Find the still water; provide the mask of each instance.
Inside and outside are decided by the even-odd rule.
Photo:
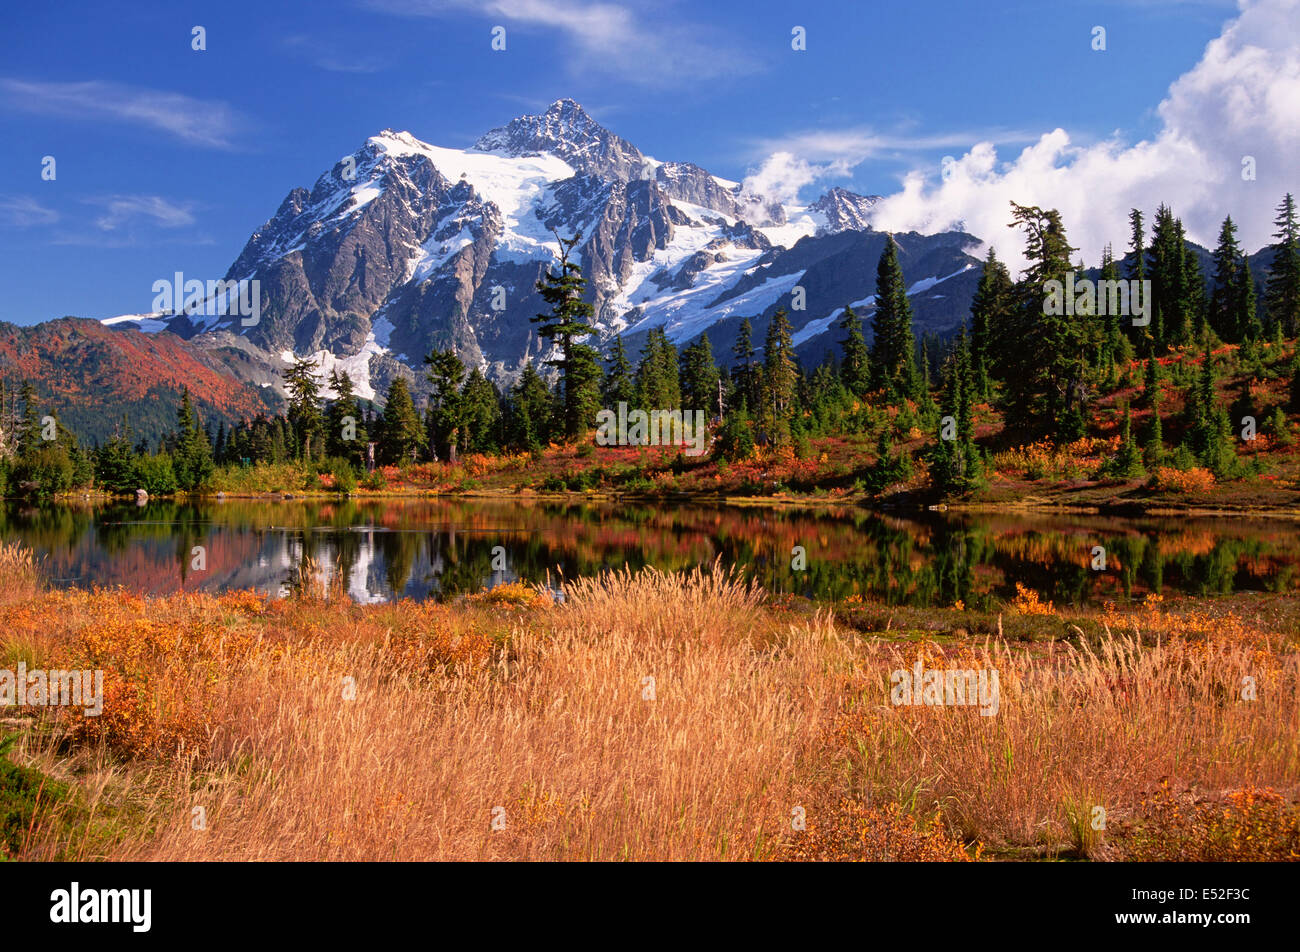
[[[1015,596],[1017,582],[1060,605],[1120,601],[1150,592],[1203,594],[1300,590],[1300,535],[1293,520],[1233,518],[1122,518],[1035,514],[877,513],[855,508],[801,509],[660,503],[574,503],[549,501],[384,500],[380,501],[227,500],[181,504],[35,507],[10,503],[0,509],[0,539],[21,541],[39,554],[46,578],[55,586],[117,586],[148,593],[253,589],[282,596],[296,581],[304,558],[340,581],[357,601],[445,598],[507,581],[551,582],[626,566],[681,570],[720,559],[774,591],[838,600],[855,594],[893,604],[983,607]],[[806,552],[806,570],[791,569],[796,545]],[[1105,570],[1093,569],[1096,545],[1105,549]]]

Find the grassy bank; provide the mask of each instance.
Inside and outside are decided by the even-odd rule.
[[[1096,474],[1112,447],[1108,441],[1085,440],[1059,449],[1040,446],[998,456],[983,489],[964,497],[943,497],[933,491],[919,463],[912,478],[877,492],[868,491],[861,482],[876,457],[864,438],[812,440],[810,456],[799,457],[792,450],[760,451],[743,464],[689,455],[670,447],[631,448],[552,445],[535,454],[468,455],[456,463],[424,463],[382,467],[342,488],[334,473],[303,462],[219,467],[203,495],[223,494],[230,497],[335,496],[344,491],[358,498],[413,497],[427,496],[656,499],[913,508],[941,505],[957,509],[1042,509],[1127,513],[1160,511],[1245,512],[1295,516],[1300,513],[1300,467],[1284,449],[1260,456],[1259,472],[1233,480],[1217,481],[1208,472],[1167,470],[1142,478],[1118,479]]]
[[[674,577],[650,571],[571,583],[562,602],[518,584],[444,605],[408,602],[361,607],[305,578],[298,597],[272,602],[250,593],[143,598],[125,592],[47,591],[27,552],[0,549],[0,667],[103,668],[105,711],[97,718],[65,709],[6,709],[2,729],[15,737],[2,762],[23,781],[7,785],[4,852],[19,859],[970,859],[1039,857],[1248,859],[1300,857],[1300,770],[1296,599],[1284,597],[1149,604],[1064,616],[1028,595],[983,616],[963,610],[901,610],[855,602],[830,608],[772,598],[715,570]],[[982,716],[977,708],[891,705],[891,672],[926,667],[997,670],[1001,691],[996,715]],[[1242,699],[1244,678],[1252,678],[1254,700]]]

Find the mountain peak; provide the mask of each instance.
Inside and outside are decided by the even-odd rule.
[[[545,115],[560,115],[571,114],[590,119],[589,115],[577,101],[568,97],[564,97],[553,102],[545,111]]]
[[[833,232],[848,230],[871,230],[870,221],[870,214],[875,204],[882,199],[878,195],[865,196],[837,186],[831,188],[809,207],[812,211],[820,212],[826,219],[826,230]]]
[[[635,146],[603,127],[576,101],[570,98],[561,98],[552,103],[542,114],[519,116],[505,126],[490,130],[475,143],[474,149],[516,156],[537,153],[549,153],[565,160],[577,171],[604,179],[624,181],[641,177],[646,165],[646,158]]]

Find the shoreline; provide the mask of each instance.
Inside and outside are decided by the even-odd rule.
[[[910,513],[943,512],[978,514],[1003,513],[1041,513],[1128,518],[1145,518],[1178,516],[1230,518],[1275,518],[1300,520],[1300,503],[1283,507],[1225,503],[1214,505],[1195,503],[1181,505],[1167,499],[1149,501],[1078,502],[1025,499],[1010,501],[942,501],[938,502],[877,500],[862,496],[831,497],[812,495],[738,496],[722,494],[677,493],[653,494],[594,490],[580,491],[528,490],[471,490],[448,492],[429,490],[366,490],[343,493],[319,490],[177,493],[148,499],[189,503],[226,501],[284,501],[453,500],[476,501],[532,500],[569,503],[600,502],[668,503],[707,506],[826,509],[851,508],[881,513],[896,512]],[[63,506],[84,503],[127,503],[135,500],[131,495],[81,492],[54,496],[50,501]],[[23,502],[17,498],[6,498],[5,503]]]

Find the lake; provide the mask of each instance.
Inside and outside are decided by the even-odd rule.
[[[775,592],[839,600],[854,594],[892,604],[984,607],[1016,596],[1016,582],[1061,605],[1122,601],[1149,593],[1226,594],[1241,591],[1294,591],[1300,587],[1300,535],[1291,519],[1207,517],[1123,518],[1054,514],[884,513],[849,507],[819,509],[659,502],[576,502],[545,500],[386,499],[376,500],[230,500],[187,503],[34,506],[9,502],[0,508],[0,538],[22,541],[41,557],[45,575],[54,586],[119,586],[146,593],[251,589],[282,596],[290,590],[305,559],[313,560],[321,577],[338,578],[358,601],[446,598],[515,579],[546,583],[626,566],[681,570],[721,559]],[[804,547],[806,569],[792,570],[795,546]],[[1105,569],[1093,569],[1096,546],[1104,548]]]

